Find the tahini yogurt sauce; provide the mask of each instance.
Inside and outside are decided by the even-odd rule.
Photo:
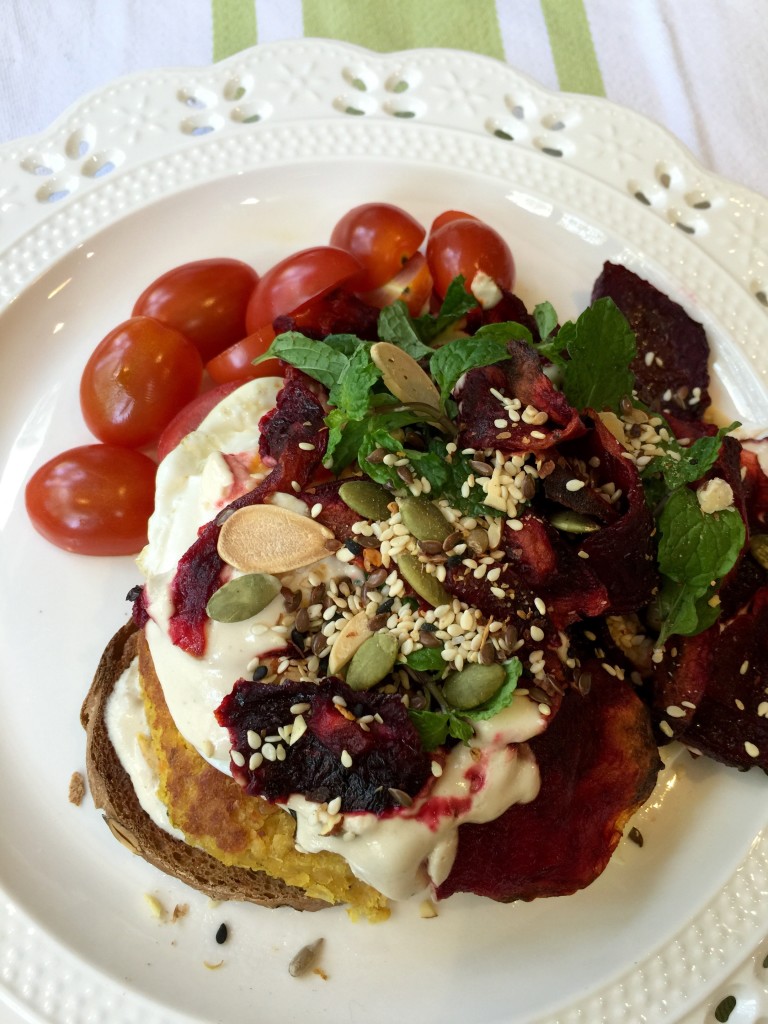
[[[272,408],[283,381],[279,378],[261,378],[243,385],[215,407],[200,426],[163,460],[158,470],[155,511],[150,521],[148,544],[137,561],[147,579],[148,623],[146,629],[147,640],[171,715],[184,738],[218,769],[230,774],[230,736],[215,720],[214,711],[238,679],[250,675],[260,656],[283,645],[286,635],[279,630],[284,604],[280,596],[255,616],[241,623],[209,622],[205,655],[198,659],[170,643],[166,630],[173,610],[168,591],[179,560],[206,524],[236,495],[254,486],[268,471],[257,459],[259,419]],[[476,734],[468,746],[458,745],[450,753],[428,796],[388,817],[363,812],[332,816],[340,827],[330,834],[327,810],[295,793],[286,805],[297,817],[296,847],[307,852],[327,850],[343,855],[356,875],[392,899],[403,899],[422,890],[430,881],[439,884],[447,877],[455,856],[458,824],[493,820],[514,803],[533,801],[539,790],[539,771],[526,741],[541,732],[548,722],[529,698],[517,695],[507,709],[492,719],[476,723]],[[107,712],[110,737],[148,813],[159,826],[170,830],[164,809],[158,808],[150,774],[137,767],[131,736],[140,729],[136,716],[137,680],[116,689]],[[360,571],[332,556],[310,566],[313,573],[327,579]],[[305,515],[308,507],[291,495],[276,495],[274,499]],[[241,467],[251,461],[251,477],[246,481]],[[298,573],[285,582],[296,588]],[[130,720],[130,729],[119,723]]]

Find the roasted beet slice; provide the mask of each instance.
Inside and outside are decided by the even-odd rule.
[[[322,405],[309,386],[304,374],[290,374],[277,397],[275,408],[262,417],[260,447],[265,462],[278,460],[269,474],[254,488],[232,501],[222,513],[262,502],[278,491],[294,493],[293,482],[305,486],[321,461],[325,448],[325,438]],[[197,539],[181,558],[171,585],[171,598],[175,610],[169,621],[169,636],[173,644],[196,656],[201,656],[205,651],[206,642],[207,602],[220,585],[220,576],[223,563],[218,553],[217,544],[222,518],[221,514],[203,527]],[[299,447],[301,442],[310,442],[315,446],[310,451]]]
[[[670,651],[660,663],[654,666],[652,686],[651,712],[658,744],[662,745],[680,737],[690,723],[705,692],[712,668],[712,658],[715,634],[712,629],[693,637],[673,637],[669,644]]]
[[[459,402],[459,448],[496,449],[505,452],[542,451],[584,433],[585,428],[577,412],[570,406],[562,393],[556,390],[542,370],[539,358],[525,343],[513,340],[508,343],[509,359],[497,364],[469,371],[456,397]],[[498,427],[495,421],[509,418],[502,403],[491,393],[492,389],[510,399],[519,399],[523,410],[529,405],[548,416],[547,422],[533,425],[519,420]]]
[[[647,604],[658,586],[659,578],[656,562],[655,521],[647,504],[636,466],[624,456],[624,449],[608,430],[597,415],[593,414],[593,429],[581,440],[568,447],[569,453],[578,454],[587,465],[591,460],[600,460],[594,471],[598,484],[613,482],[622,492],[620,508],[623,512],[617,520],[590,534],[579,545],[579,549],[586,558],[590,569],[606,588],[609,601],[606,614],[621,614],[635,611]]]
[[[682,741],[693,749],[723,763],[744,769],[756,765],[768,773],[768,643],[768,585],[758,590],[748,608],[711,636],[711,656],[706,677],[706,689],[690,722],[681,734]]]
[[[482,825],[468,824],[460,826],[458,851],[452,871],[438,891],[439,899],[464,890],[504,902],[570,894],[590,884],[605,869],[629,816],[646,801],[654,787],[660,764],[647,711],[630,685],[607,675],[596,662],[584,665],[592,674],[592,686],[586,698],[571,689],[565,696],[560,711],[547,730],[529,742],[541,770],[541,789],[533,803],[512,806],[495,821]]]
[[[625,267],[607,261],[593,288],[592,301],[609,296],[627,319],[637,338],[637,355],[630,366],[636,378],[638,395],[643,402],[665,413],[670,412],[682,419],[699,419],[709,406],[709,345],[702,325],[690,317],[680,305]]]
[[[259,453],[265,464],[274,466],[287,449],[296,449],[300,443],[311,443],[316,447],[307,451],[306,460],[317,466],[322,458],[327,441],[327,429],[324,422],[325,408],[316,391],[320,386],[304,374],[292,367],[286,367],[285,384],[276,397],[276,406],[260,419]]]
[[[261,796],[273,802],[286,800],[293,793],[302,793],[310,800],[323,804],[339,797],[342,812],[365,811],[380,813],[400,805],[391,789],[415,796],[431,777],[431,757],[424,750],[399,695],[356,693],[337,678],[329,678],[318,684],[288,682],[274,686],[240,680],[216,711],[217,721],[229,730],[234,751],[243,756],[243,766],[232,765],[233,775],[249,794]],[[293,744],[276,742],[285,752],[284,760],[264,758],[258,767],[248,767],[255,750],[248,742],[249,731],[262,737],[277,736],[279,728],[295,723],[298,717],[290,708],[302,705],[306,731]],[[333,698],[343,698],[347,706],[335,705]],[[366,731],[357,721],[369,717]]]
[[[365,340],[378,341],[377,327],[380,310],[347,291],[339,289],[315,301],[304,311],[299,310],[293,315],[278,316],[273,322],[273,328],[277,334],[287,331],[298,331],[308,337],[321,340],[331,334],[349,333]]]

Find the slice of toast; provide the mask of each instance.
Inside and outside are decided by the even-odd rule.
[[[103,653],[92,684],[81,709],[81,722],[87,733],[86,761],[89,785],[95,805],[103,811],[105,820],[113,834],[121,843],[159,869],[214,899],[246,901],[272,908],[286,906],[301,910],[318,910],[330,906],[324,901],[311,898],[301,889],[287,884],[263,872],[224,864],[201,849],[188,845],[154,823],[142,808],[128,775],[122,765],[110,740],[105,720],[106,704],[116,682],[136,655],[139,632],[131,622],[116,633]]]

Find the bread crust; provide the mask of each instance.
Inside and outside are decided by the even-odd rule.
[[[217,900],[241,900],[272,908],[288,906],[298,910],[313,911],[328,908],[328,903],[307,896],[305,892],[259,871],[225,865],[201,849],[188,845],[156,825],[142,808],[129,777],[122,765],[110,740],[105,720],[106,704],[116,682],[136,655],[140,630],[130,621],[114,635],[102,655],[92,683],[81,709],[81,722],[86,732],[86,760],[88,780],[94,804],[103,811],[104,819],[115,837],[131,850],[165,873]]]

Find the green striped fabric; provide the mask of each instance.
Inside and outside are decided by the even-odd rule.
[[[303,28],[305,36],[341,39],[377,51],[389,51],[421,47],[445,47],[467,50],[504,60],[505,56],[496,5],[510,0],[349,0],[302,0]],[[560,88],[567,91],[605,95],[604,88],[583,0],[539,0]],[[213,58],[219,60],[259,42],[255,0],[212,0]]]

